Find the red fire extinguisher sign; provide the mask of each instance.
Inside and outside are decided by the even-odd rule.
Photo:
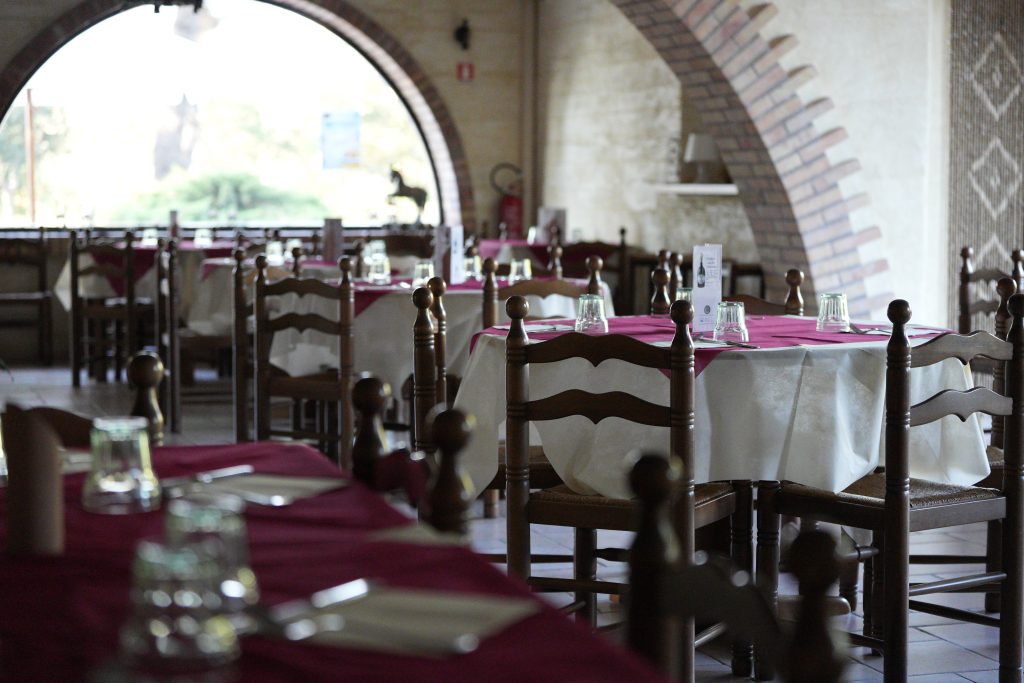
[[[474,80],[475,74],[475,68],[473,63],[467,62],[458,62],[456,68],[456,73],[457,79],[461,82],[470,82]]]

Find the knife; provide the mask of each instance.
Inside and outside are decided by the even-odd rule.
[[[161,485],[163,489],[168,489],[184,487],[193,484],[197,483],[201,484],[210,482],[217,479],[246,474],[251,474],[254,470],[253,465],[238,465],[177,477],[167,478],[161,480]]]

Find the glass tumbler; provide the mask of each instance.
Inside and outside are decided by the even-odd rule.
[[[227,664],[238,658],[240,653],[236,629],[221,612],[222,602],[216,585],[220,570],[217,563],[202,545],[175,546],[152,540],[143,540],[137,546],[132,568],[131,613],[120,632],[121,653],[127,665],[138,668],[180,673],[205,671]]]
[[[390,262],[386,255],[377,254],[367,262],[368,269],[367,272],[367,280],[373,284],[382,285],[387,285],[391,283]]]
[[[249,564],[247,533],[244,515],[245,503],[241,498],[228,494],[209,492],[194,492],[167,502],[165,517],[165,537],[169,544],[180,546],[201,543],[219,565],[218,587],[223,604],[222,611],[231,614],[240,614],[259,600],[257,580]]]
[[[281,265],[284,261],[284,245],[279,241],[268,241],[265,247],[265,255],[269,264],[274,265]]]
[[[579,297],[578,304],[578,313],[574,331],[586,334],[606,334],[608,330],[608,323],[605,314],[603,297],[591,294],[584,294]]]
[[[816,331],[835,332],[850,332],[850,322],[846,297],[845,293],[821,293],[818,298],[819,313],[816,326]]]
[[[712,339],[720,341],[730,341],[745,342],[749,341],[748,332],[745,322],[745,309],[742,302],[735,302],[723,301],[718,304],[716,323]]]
[[[522,259],[514,259],[510,261],[510,266],[509,283],[531,279],[532,275],[532,262],[527,258]]]
[[[464,258],[464,269],[466,277],[472,279],[477,280],[481,279],[482,273],[482,264],[480,256],[474,256]]]
[[[688,287],[678,287],[676,291],[676,301],[682,300],[687,301],[692,303],[692,288]]]
[[[432,261],[426,260],[420,260],[415,264],[412,285],[414,288],[424,286],[426,286],[427,282],[434,276],[434,265]]]
[[[102,418],[94,420],[91,435],[92,465],[82,490],[82,503],[86,510],[97,513],[112,514],[127,514],[152,511],[160,507],[161,491],[158,479],[152,470],[146,419],[137,417],[119,417],[115,418]]]

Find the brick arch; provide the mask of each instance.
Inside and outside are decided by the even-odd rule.
[[[792,266],[801,267],[810,279],[806,292],[837,290],[847,291],[852,314],[865,315],[884,306],[889,297],[887,260],[870,256],[882,234],[877,227],[856,229],[849,214],[868,203],[866,194],[848,195],[839,182],[861,170],[855,159],[834,163],[826,152],[847,137],[842,127],[820,132],[813,121],[833,106],[828,98],[805,103],[795,91],[817,73],[809,65],[788,71],[778,61],[797,44],[793,35],[767,39],[760,32],[777,11],[772,4],[757,5],[746,11],[734,0],[611,0],[651,43],[681,81],[685,95],[699,112],[705,131],[715,138],[732,178],[737,185],[768,277],[770,296],[784,296],[783,273]]]
[[[462,223],[467,230],[475,230],[475,204],[468,163],[462,141],[449,110],[427,74],[406,49],[376,22],[345,0],[260,0],[298,13],[318,23],[345,40],[361,53],[388,81],[405,105],[422,136],[433,167],[439,191],[442,222]],[[0,112],[6,113],[17,95],[35,71],[54,53],[83,31],[125,10],[148,3],[137,0],[86,0],[61,16],[34,37],[0,72]]]

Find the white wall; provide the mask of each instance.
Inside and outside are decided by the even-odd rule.
[[[893,296],[909,300],[918,321],[943,322],[947,319],[948,251],[946,176],[948,165],[949,94],[949,0],[773,0],[781,12],[764,30],[770,35],[794,34],[800,45],[782,60],[788,68],[811,63],[820,75],[799,90],[805,101],[828,96],[836,107],[817,121],[821,131],[843,126],[850,135],[847,141],[830,151],[834,161],[856,156],[864,169],[844,186],[847,195],[866,190],[872,205],[853,214],[855,226],[878,225],[883,234],[878,253],[890,261]]]

